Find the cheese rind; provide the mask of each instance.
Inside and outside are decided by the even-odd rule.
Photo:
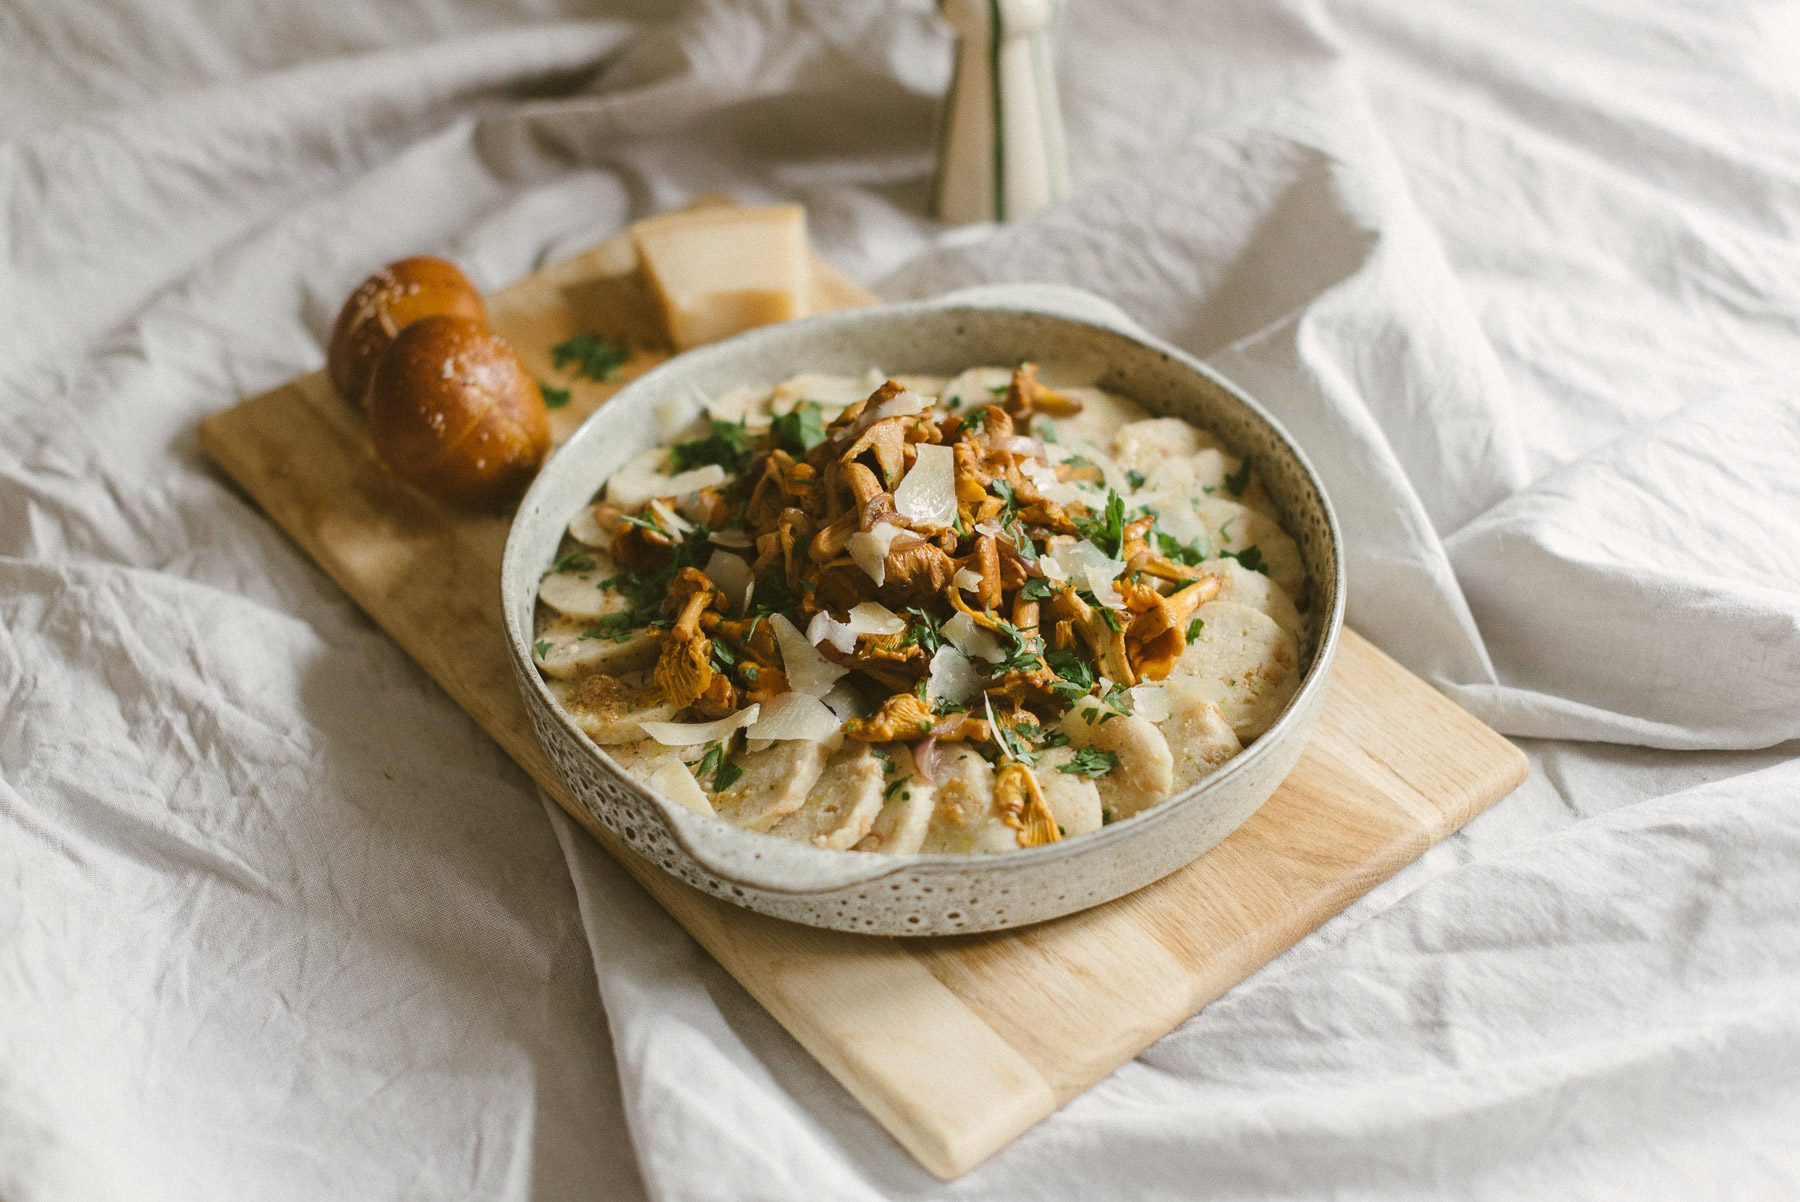
[[[706,208],[662,215],[635,224],[631,232],[641,268],[662,303],[671,341],[678,350],[725,338],[757,326],[791,319],[806,312],[807,251],[804,211],[799,204],[756,208]]]

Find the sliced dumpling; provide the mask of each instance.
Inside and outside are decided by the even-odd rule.
[[[853,848],[860,851],[876,851],[891,854],[906,854],[920,851],[930,827],[936,799],[935,786],[922,781],[909,748],[902,743],[882,744],[882,751],[887,756],[882,789],[882,802],[869,831]]]
[[[1078,387],[1060,387],[1055,390],[1081,404],[1080,413],[1054,418],[1059,440],[1090,444],[1099,449],[1111,448],[1116,435],[1124,426],[1147,419],[1150,415],[1141,406],[1125,398],[1099,388],[1082,386]]]
[[[601,586],[618,575],[617,565],[606,554],[597,551],[573,552],[559,559],[556,566],[540,582],[538,596],[546,605],[567,617],[592,623],[608,615],[626,612],[630,607],[629,601],[615,590]]]
[[[1173,759],[1167,740],[1155,724],[1140,716],[1123,714],[1091,696],[1078,701],[1061,719],[1060,729],[1068,735],[1072,749],[1094,747],[1115,757],[1118,764],[1094,779],[1103,806],[1114,811],[1115,817],[1128,817],[1161,802],[1171,794],[1173,781]]]
[[[1304,621],[1288,592],[1267,575],[1246,568],[1234,558],[1216,558],[1203,561],[1198,567],[1203,572],[1218,576],[1223,585],[1215,600],[1236,602],[1263,613],[1273,619],[1298,645],[1304,641]]]
[[[611,746],[607,750],[634,779],[669,801],[699,813],[713,814],[713,807],[687,764],[676,750],[648,739]]]
[[[648,629],[619,632],[596,630],[590,623],[557,616],[540,627],[533,648],[535,661],[548,677],[570,679],[595,671],[619,673],[650,666],[657,658],[660,640],[657,634]]]
[[[1202,780],[1242,750],[1242,744],[1229,722],[1192,677],[1178,677],[1170,680],[1165,689],[1171,715],[1160,726],[1171,749],[1174,772],[1173,792],[1180,792]]]
[[[679,709],[666,699],[661,689],[643,671],[621,676],[596,671],[573,681],[552,680],[548,683],[553,695],[587,735],[597,743],[614,745],[642,739],[641,723],[645,721],[671,721]]]
[[[1298,593],[1304,580],[1304,568],[1297,545],[1273,518],[1236,502],[1216,497],[1209,497],[1195,505],[1195,512],[1211,537],[1214,555],[1229,552],[1236,556],[1247,555],[1254,547],[1258,561],[1266,568],[1266,573],[1292,596]]]
[[[844,850],[852,847],[869,834],[883,805],[884,769],[870,745],[846,740],[832,756],[804,804],[770,828],[769,834],[830,849]]]
[[[798,810],[822,775],[829,752],[823,745],[799,740],[780,740],[761,750],[740,752],[729,762],[741,771],[728,787],[712,794],[711,801],[719,815],[746,829],[766,831],[782,819]]]
[[[1160,502],[1187,503],[1214,496],[1237,502],[1272,517],[1279,513],[1255,472],[1245,470],[1243,459],[1220,447],[1205,447],[1190,455],[1170,455],[1148,470],[1140,494]]]
[[[1148,474],[1168,459],[1193,457],[1200,450],[1217,447],[1217,441],[1213,437],[1179,418],[1163,417],[1135,421],[1122,425],[1113,436],[1112,445],[1113,458],[1124,468]]]
[[[1070,837],[1090,833],[1103,825],[1103,805],[1095,780],[1077,773],[1060,771],[1075,760],[1075,751],[1068,747],[1051,748],[1040,755],[1033,769],[1040,788],[1063,837]]]
[[[1195,695],[1217,707],[1243,743],[1249,743],[1272,725],[1298,687],[1298,655],[1295,641],[1272,618],[1243,604],[1216,600],[1196,609],[1194,617],[1201,623],[1194,640],[1186,646],[1169,679],[1170,688],[1183,679],[1193,682]]]
[[[1018,850],[1017,832],[1000,818],[995,806],[995,768],[968,745],[956,744],[939,748],[935,776],[935,807],[921,851],[940,853],[985,853]]]

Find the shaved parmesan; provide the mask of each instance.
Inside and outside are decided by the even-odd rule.
[[[949,526],[957,517],[954,472],[954,453],[950,447],[933,444],[919,444],[914,465],[894,491],[893,500],[896,511],[916,526]]]
[[[1125,562],[1106,555],[1098,546],[1083,538],[1055,547],[1045,559],[1056,563],[1066,574],[1065,578],[1073,580],[1091,590],[1102,605],[1121,610],[1125,604],[1112,582],[1125,570]]]
[[[709,533],[709,540],[717,546],[738,549],[747,549],[754,546],[754,542],[745,530],[720,530]]]
[[[665,500],[658,499],[650,501],[649,506],[652,513],[663,528],[671,533],[680,535],[688,533],[694,529],[693,525],[674,511]]]
[[[820,611],[812,618],[806,631],[806,639],[815,646],[827,641],[842,653],[849,654],[855,650],[857,632],[851,624],[838,622],[825,611]]]
[[[857,604],[848,612],[849,626],[859,634],[883,636],[903,633],[907,626],[906,621],[879,602],[869,601]]]
[[[960,611],[942,625],[941,633],[961,654],[971,659],[983,659],[993,662],[998,662],[1005,657],[999,641],[993,634],[979,625],[966,613]]]
[[[646,735],[666,746],[694,746],[724,739],[736,731],[757,721],[761,711],[761,706],[753,704],[730,715],[713,721],[690,723],[646,721],[640,725]]]
[[[862,716],[869,710],[853,688],[846,681],[839,681],[822,699],[823,703],[843,722]]]
[[[1153,723],[1159,723],[1167,720],[1173,711],[1164,685],[1152,683],[1143,683],[1132,687],[1128,691],[1134,713]]]
[[[693,397],[671,394],[656,405],[655,414],[660,438],[665,443],[674,441],[682,436],[700,408]]]
[[[853,534],[848,541],[847,549],[853,562],[879,587],[885,582],[885,561],[892,542],[904,532],[902,528],[882,521],[868,531]]]
[[[981,574],[967,568],[962,568],[957,570],[953,577],[953,582],[959,589],[969,592],[978,592],[983,585],[983,578]]]
[[[743,557],[717,550],[712,553],[703,570],[706,575],[722,592],[733,612],[741,612],[748,608],[754,585],[754,577],[749,564]]]
[[[933,656],[926,682],[926,697],[931,700],[946,700],[956,704],[967,704],[982,688],[983,676],[970,659],[950,645],[942,645]]]
[[[632,460],[611,477],[606,489],[608,499],[627,509],[634,509],[657,498],[682,496],[724,483],[726,475],[721,465],[709,464],[671,476],[659,471],[664,452],[654,450]]]
[[[798,692],[790,692],[776,696],[762,706],[761,717],[746,730],[746,738],[777,741],[804,741],[829,744],[841,740],[840,719],[817,697]]]
[[[775,614],[769,620],[782,656],[784,671],[793,690],[821,698],[847,670],[825,658],[785,615]]]
[[[904,390],[896,396],[884,402],[876,408],[873,415],[875,420],[879,420],[899,416],[911,416],[924,411],[932,406],[929,399],[915,392]]]
[[[1060,505],[1079,504],[1091,504],[1093,494],[1074,483],[1061,480],[1053,469],[1026,459],[1020,463],[1021,472],[1047,500]]]

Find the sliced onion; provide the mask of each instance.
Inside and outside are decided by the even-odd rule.
[[[914,465],[894,491],[893,498],[896,511],[916,526],[950,526],[957,516],[954,473],[954,453],[950,447],[936,444],[919,444]]]
[[[713,721],[690,723],[646,721],[639,724],[644,733],[659,743],[669,746],[694,746],[724,739],[736,731],[757,721],[761,711],[760,705],[752,704],[730,715]]]
[[[820,698],[828,693],[835,682],[846,673],[846,669],[826,659],[784,615],[775,614],[770,619],[783,660],[783,669],[793,690]]]
[[[847,549],[853,562],[866,573],[877,588],[885,582],[885,561],[892,542],[905,532],[902,528],[886,522],[879,522],[870,531],[854,533],[848,541]]]
[[[805,741],[821,743],[832,743],[840,738],[840,720],[819,698],[799,692],[789,692],[774,697],[762,706],[761,717],[746,730],[746,738],[779,741]]]
[[[1005,657],[998,639],[990,632],[980,626],[966,613],[960,611],[942,625],[942,636],[963,655],[970,659],[981,659],[996,663]]]
[[[1165,686],[1154,683],[1141,683],[1128,690],[1134,714],[1154,723],[1164,722],[1171,716],[1172,710]]]
[[[754,587],[754,577],[749,564],[743,557],[720,550],[715,550],[703,568],[704,573],[722,592],[733,612],[741,613],[748,607]]]
[[[848,624],[859,635],[886,636],[903,633],[907,628],[906,620],[878,602],[868,601],[853,606],[848,614]]]
[[[937,736],[935,732],[913,745],[912,752],[915,768],[918,776],[926,784],[933,785],[937,784],[937,772],[939,764]]]
[[[959,589],[969,592],[979,592],[984,582],[983,576],[979,573],[967,568],[962,568],[957,570],[953,577],[953,582]]]
[[[942,645],[933,656],[926,682],[926,695],[929,700],[945,700],[958,704],[965,704],[982,689],[983,675],[971,660],[951,645]]]

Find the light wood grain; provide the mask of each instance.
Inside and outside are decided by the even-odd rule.
[[[1012,932],[907,942],[802,928],[740,910],[688,888],[635,857],[575,803],[534,741],[504,650],[497,581],[507,519],[453,512],[391,480],[374,458],[359,418],[314,374],[205,420],[199,433],[206,452],[586,829],[931,1172],[948,1179],[968,1170],[1269,960],[1515,786],[1526,770],[1518,751],[1352,632],[1347,633],[1315,738],[1282,788],[1246,825],[1200,861],[1129,897],[1077,915]],[[543,378],[566,383],[551,367],[549,347],[580,329],[628,339],[638,348],[619,382],[574,384],[573,403],[553,416],[561,439],[623,383],[668,354],[628,249],[617,239],[504,290],[490,300],[495,323]],[[820,261],[814,266],[814,309],[866,304],[870,297]]]

